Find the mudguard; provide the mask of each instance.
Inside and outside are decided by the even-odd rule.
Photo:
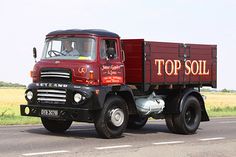
[[[179,111],[181,112],[183,108],[185,102],[188,96],[193,96],[197,98],[201,106],[201,112],[202,114],[201,121],[209,121],[209,117],[206,111],[205,107],[205,103],[203,98],[201,94],[197,91],[193,89],[187,89],[189,90],[185,90],[181,95],[182,95],[179,105]]]

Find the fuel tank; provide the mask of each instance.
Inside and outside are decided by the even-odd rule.
[[[161,97],[157,95],[153,92],[152,94],[145,98],[137,98],[135,102],[136,104],[137,109],[140,114],[143,115],[147,116],[153,114],[158,114],[162,112],[165,106],[165,102],[164,101]]]

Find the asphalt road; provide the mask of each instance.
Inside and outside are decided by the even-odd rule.
[[[192,135],[179,135],[170,133],[166,127],[163,120],[154,120],[147,123],[143,129],[139,130],[127,130],[124,134],[124,136],[118,139],[101,139],[97,135],[93,124],[79,123],[74,123],[72,127],[63,135],[53,134],[47,131],[40,125],[14,126],[0,126],[0,156],[5,157],[17,156],[21,157],[28,156],[38,156],[42,157],[51,156],[55,157],[58,156],[79,156],[114,157],[134,157],[164,156],[169,157],[173,156],[176,157],[183,157],[187,156],[196,157],[232,157],[236,156],[236,117],[234,118],[221,118],[211,119],[211,121],[202,123],[196,134]]]

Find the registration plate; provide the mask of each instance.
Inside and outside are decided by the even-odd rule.
[[[53,117],[58,117],[58,110],[53,110],[45,109],[41,109],[41,114],[42,116]]]

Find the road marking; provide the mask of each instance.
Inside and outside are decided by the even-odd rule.
[[[118,146],[113,146],[99,147],[95,147],[95,149],[100,150],[108,149],[112,149],[123,148],[132,147],[132,145],[116,145]]]
[[[226,138],[224,137],[215,137],[213,138],[208,138],[198,139],[201,141],[209,141],[218,140],[222,140]]]
[[[80,128],[82,129],[70,129],[67,131],[92,131],[96,129],[88,129],[82,128],[84,129]]]
[[[217,122],[223,124],[227,124],[236,123],[236,121],[227,121],[223,122]]]
[[[175,144],[180,144],[185,142],[183,141],[171,141],[167,142],[163,142],[153,143],[151,144],[158,145],[162,145]]]
[[[45,152],[41,152],[33,153],[21,154],[24,156],[30,156],[41,155],[54,154],[63,153],[67,153],[70,151],[64,150],[58,150],[60,151],[55,151]]]

